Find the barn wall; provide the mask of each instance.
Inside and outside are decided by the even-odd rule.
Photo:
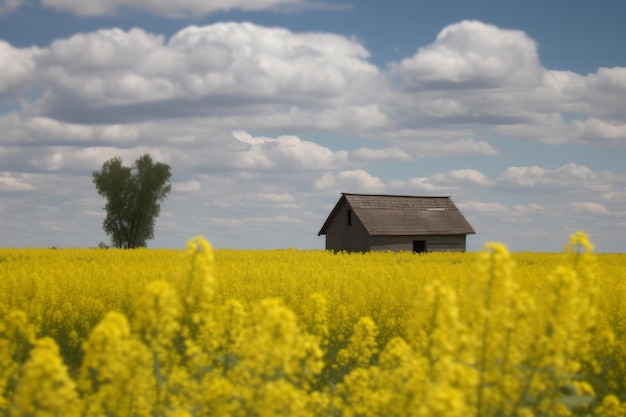
[[[366,252],[369,248],[369,237],[364,226],[353,212],[351,218],[351,225],[347,225],[347,216],[346,211],[351,207],[345,202],[338,210],[336,215],[326,229],[326,250],[357,252]]]
[[[370,250],[375,251],[413,251],[413,240],[426,240],[427,252],[444,251],[466,251],[466,235],[418,235],[416,236],[370,236]]]

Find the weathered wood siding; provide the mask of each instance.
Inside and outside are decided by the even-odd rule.
[[[413,240],[419,240],[426,241],[426,252],[447,251],[466,251],[466,235],[417,235],[413,236],[369,236],[370,250],[375,251],[413,251]]]
[[[347,203],[341,206],[329,225],[326,231],[326,249],[335,251],[362,252],[369,250],[369,236],[363,224],[353,212],[351,216],[351,225],[347,225],[347,210],[352,210]]]

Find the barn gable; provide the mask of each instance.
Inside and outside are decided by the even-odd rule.
[[[410,196],[358,194],[343,193],[317,235],[326,235],[326,249],[356,251],[379,250],[414,250],[416,242],[422,242],[432,250],[465,250],[466,235],[476,233],[472,227],[448,196]]]

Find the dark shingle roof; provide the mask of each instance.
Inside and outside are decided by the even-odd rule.
[[[320,231],[319,235],[326,233],[326,229],[336,214],[344,199],[348,202],[354,213],[361,220],[369,235],[435,235],[474,234],[475,231],[449,197],[379,195],[357,194],[342,193],[341,198],[331,213]]]

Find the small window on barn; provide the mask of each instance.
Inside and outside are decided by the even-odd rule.
[[[347,226],[351,226],[352,222],[352,212],[349,208],[347,211],[346,209],[346,222]]]

